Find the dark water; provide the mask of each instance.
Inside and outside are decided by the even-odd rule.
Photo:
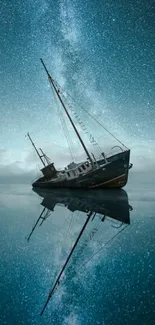
[[[56,195],[47,193],[40,193],[41,197],[32,191],[28,186],[0,186],[0,218],[1,222],[0,233],[1,246],[0,253],[0,297],[1,303],[0,308],[1,324],[38,324],[71,324],[79,325],[87,324],[124,325],[155,324],[155,191],[149,187],[140,187],[136,189],[128,188],[123,192],[109,194],[97,191],[89,196],[85,193],[70,195],[60,193]],[[79,232],[89,217],[89,221],[82,235],[56,290],[42,316],[40,314],[52,286],[76,240]],[[41,212],[42,216],[33,230],[33,228]]]

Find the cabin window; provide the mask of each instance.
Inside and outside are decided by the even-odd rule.
[[[67,173],[68,177],[70,177],[70,173],[68,171]]]
[[[73,176],[76,176],[76,172],[75,171],[71,171],[73,172]]]
[[[79,172],[83,172],[82,171],[80,167],[78,168]]]
[[[82,166],[83,170],[86,170],[86,168],[83,164]]]

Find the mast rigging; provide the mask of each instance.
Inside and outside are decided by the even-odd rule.
[[[49,72],[46,67],[42,59],[40,59],[43,66],[48,76],[49,80],[53,87],[56,93],[58,98],[62,105],[63,109],[64,109],[67,116],[70,121],[71,124],[75,132],[79,139],[84,150],[92,165],[93,167],[93,161],[83,141],[76,127],[73,122],[71,117],[67,110],[65,105],[59,93],[59,91],[56,87],[53,79],[49,73]]]
[[[92,215],[92,212],[90,212],[89,214],[88,212],[87,218],[77,238],[64,264],[55,282],[55,283],[49,293],[48,297],[42,310],[40,314],[42,316],[49,302],[49,300],[50,300],[57,285],[58,283],[59,285],[59,281],[72,255],[74,250],[78,243],[80,238],[81,237],[83,232],[87,225]]]
[[[125,148],[128,150],[129,150],[127,146],[124,144],[111,132],[100,122],[89,112],[84,108],[85,107],[80,106],[84,112],[85,111],[98,125],[99,125],[110,135]],[[65,91],[65,92],[74,102],[78,104],[78,103],[69,93]],[[63,90],[63,89],[58,83],[57,81],[57,87],[58,87]]]
[[[43,159],[42,158],[42,157],[39,153],[39,152],[36,147],[33,141],[32,140],[32,139],[29,133],[27,133],[27,135],[31,143],[35,150],[41,161],[44,166],[46,166],[46,165]]]

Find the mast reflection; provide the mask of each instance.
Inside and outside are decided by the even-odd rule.
[[[98,217],[99,221],[98,229],[96,226],[95,228],[91,227],[88,238],[84,242],[79,249],[77,258],[81,257],[83,250],[87,246],[89,241],[93,239],[96,233],[100,230],[102,230],[100,224],[105,224],[105,220],[110,221],[112,227],[115,228],[115,232],[113,236],[108,240],[106,244],[103,244],[97,252],[98,253],[102,248],[108,244],[126,228],[130,223],[130,212],[133,208],[129,205],[127,193],[123,190],[96,190],[91,191],[63,190],[65,189],[57,190],[43,190],[33,189],[42,199],[41,205],[43,206],[43,209],[31,231],[27,238],[28,242],[29,241],[34,231],[38,225],[42,225],[45,221],[52,213],[57,205],[60,205],[69,210],[73,212],[73,215],[77,211],[83,212],[86,217],[83,225],[69,253],[63,266],[60,271],[56,280],[48,295],[48,297],[42,310],[41,315],[43,314],[48,303],[58,286],[60,282],[62,276],[67,265],[71,258],[74,251],[77,246],[80,239],[86,229],[89,228],[90,221],[92,221],[92,225]],[[83,266],[91,259],[96,255],[96,252],[82,265]]]

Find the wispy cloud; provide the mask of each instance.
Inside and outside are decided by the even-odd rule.
[[[40,174],[41,163],[39,159],[34,150],[30,148],[30,149],[25,151],[16,153],[9,151],[1,149],[0,154],[0,183],[5,182],[11,182],[15,181],[20,182],[30,181]],[[135,141],[133,138],[133,143],[131,140],[131,161],[133,164],[133,168],[130,172],[130,175],[134,173],[135,177],[137,172],[137,177],[140,181],[142,175],[145,180],[153,178],[155,155],[154,149],[155,145],[155,141]],[[61,168],[67,165],[72,159],[70,154],[66,146],[53,145],[51,144],[49,145],[47,144],[42,148],[55,164],[56,168]],[[76,155],[77,161],[81,161],[85,159],[85,155],[80,145],[76,149]],[[129,138],[123,138],[124,142],[130,144]],[[104,152],[105,147],[104,142],[104,136],[102,148]],[[108,146],[110,149],[110,141]],[[16,159],[18,155],[18,162]]]

